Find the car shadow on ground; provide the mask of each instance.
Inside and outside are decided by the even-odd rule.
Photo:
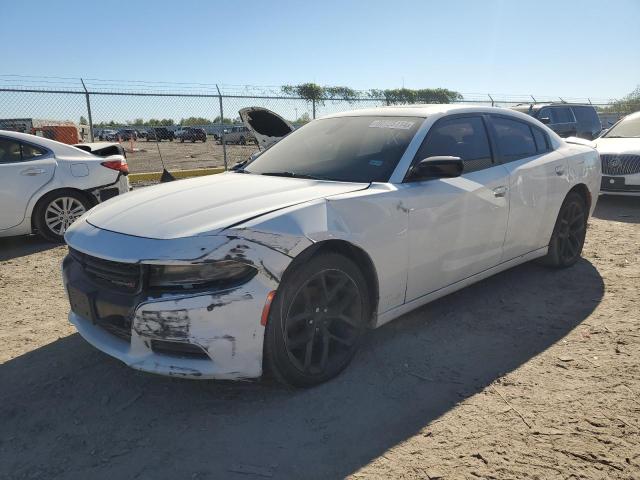
[[[54,248],[60,245],[55,243],[48,242],[36,235],[28,235],[26,236],[18,236],[14,237],[0,238],[0,261],[4,261],[25,256],[44,251]]]
[[[521,265],[428,305],[372,332],[352,365],[338,378],[310,390],[290,390],[269,382],[226,382],[192,381],[160,377],[133,371],[89,346],[76,333],[0,365],[0,477],[15,478],[198,478],[344,478],[424,428],[459,403],[552,346],[585,320],[602,299],[604,288],[602,277],[590,262],[583,260],[567,270],[551,270],[532,264]]]
[[[598,199],[593,216],[600,219],[611,221],[615,221],[627,223],[640,223],[640,197],[630,196],[601,195]]]

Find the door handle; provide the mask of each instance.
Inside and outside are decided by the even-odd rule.
[[[496,198],[500,198],[505,197],[507,191],[507,187],[505,186],[498,186],[492,190],[494,195]]]
[[[565,168],[562,166],[557,166],[555,169],[556,174],[559,176],[560,176],[564,175],[565,171]]]
[[[28,176],[33,176],[40,175],[45,173],[45,170],[40,168],[28,168],[21,171],[20,172],[21,175]]]

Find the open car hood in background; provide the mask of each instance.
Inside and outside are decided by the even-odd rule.
[[[248,107],[240,110],[239,115],[244,124],[254,135],[260,147],[266,149],[294,130],[294,126],[279,115],[265,108],[259,107]]]

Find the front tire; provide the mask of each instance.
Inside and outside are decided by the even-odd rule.
[[[350,259],[338,254],[330,253],[317,256],[299,266],[285,277],[278,290],[271,309],[265,335],[265,365],[274,377],[283,383],[297,387],[310,387],[324,382],[338,375],[350,362],[358,349],[370,319],[370,298],[364,277],[357,266]]]
[[[575,192],[570,192],[565,199],[560,209],[551,238],[547,255],[541,259],[541,263],[548,266],[556,268],[566,268],[576,263],[580,257],[583,248],[586,235],[587,221],[587,207],[582,196]]]
[[[89,199],[79,193],[68,190],[63,190],[46,195],[38,204],[34,213],[35,217],[35,225],[39,235],[48,241],[58,243],[64,242],[64,234],[70,225],[93,206]]]

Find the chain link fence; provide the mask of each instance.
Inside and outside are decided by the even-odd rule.
[[[142,82],[90,79],[81,80],[51,77],[43,78],[12,76],[0,76],[0,128],[42,134],[55,137],[54,125],[73,125],[77,128],[79,142],[100,141],[118,141],[122,143],[132,172],[150,172],[162,170],[163,164],[170,170],[230,166],[249,157],[257,148],[248,132],[244,131],[237,112],[244,107],[262,107],[270,109],[295,125],[300,125],[312,119],[329,114],[349,110],[385,106],[387,101],[380,98],[334,99],[311,101],[299,97],[284,95],[280,87],[244,86],[184,83]],[[591,103],[600,110],[603,127],[607,127],[629,111],[610,112],[612,103],[608,101],[580,98],[542,97],[526,95],[471,94],[464,94],[460,103],[509,107],[517,104],[539,102]],[[207,139],[172,138],[184,126],[203,128]],[[154,127],[163,127],[169,132],[164,139],[160,133],[153,138],[146,133]]]

